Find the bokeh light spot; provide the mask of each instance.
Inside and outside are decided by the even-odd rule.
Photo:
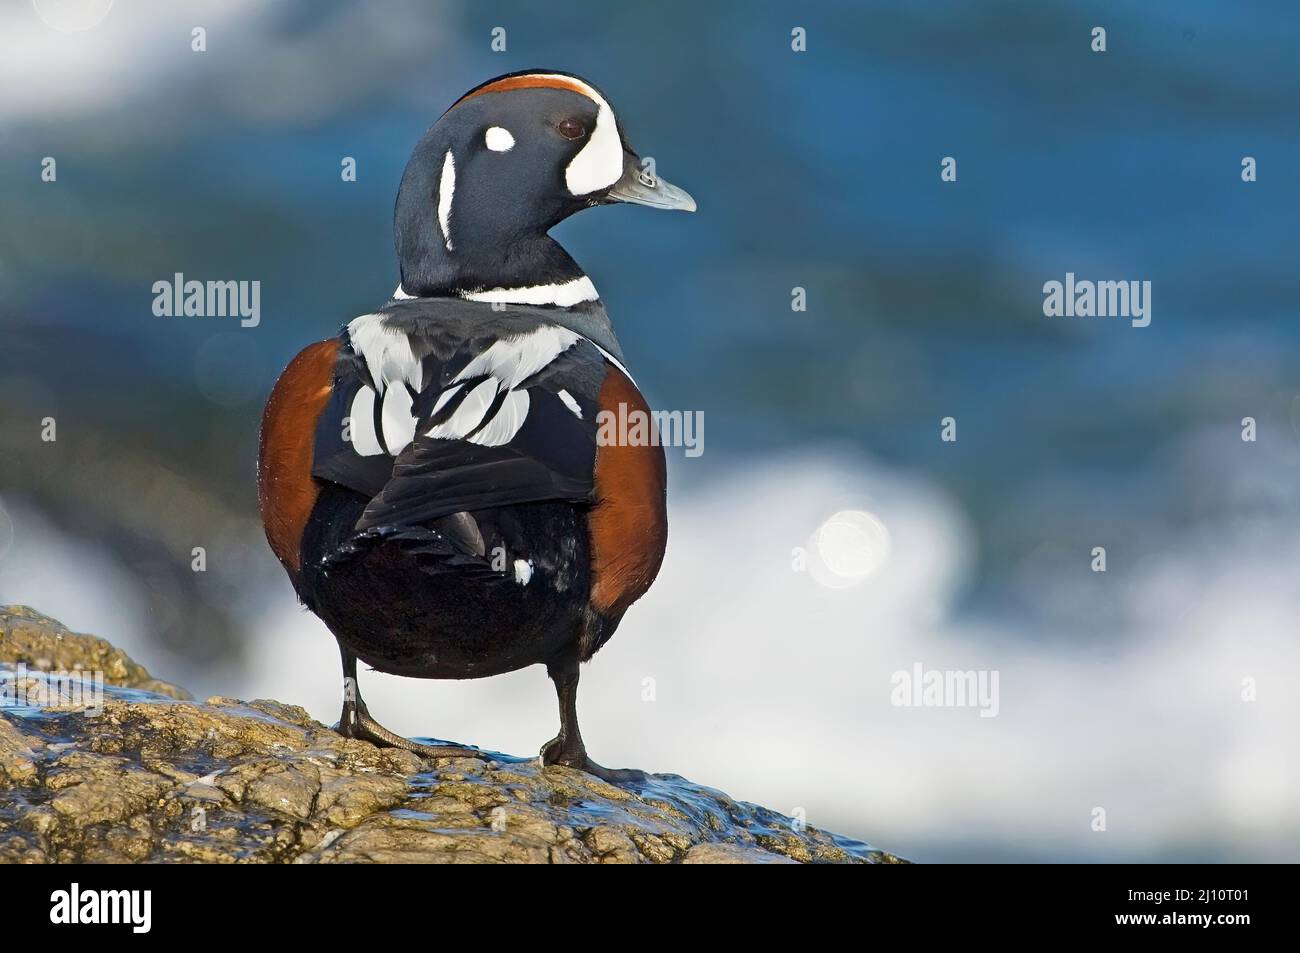
[[[114,4],[114,0],[32,0],[34,9],[37,15],[46,25],[59,32],[68,33],[82,32],[98,26],[107,16]]]
[[[858,584],[877,572],[890,558],[892,547],[889,531],[881,520],[873,514],[862,510],[844,510],[835,513],[823,522],[813,535],[809,543],[809,571],[820,584],[832,588],[844,588]]]

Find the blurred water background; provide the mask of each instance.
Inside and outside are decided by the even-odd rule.
[[[1300,842],[1300,613],[1300,348],[1297,210],[1300,206],[1300,11],[1291,3],[1183,2],[561,3],[117,2],[93,28],[65,33],[68,0],[0,7],[0,602],[20,601],[119,643],[158,674],[196,692],[297,700],[326,722],[338,718],[337,654],[324,628],[297,607],[257,523],[253,465],[260,408],[278,372],[299,348],[382,303],[398,281],[391,240],[391,202],[412,143],[459,93],[495,74],[536,66],[578,72],[603,87],[637,148],[700,202],[694,217],[622,207],[581,213],[555,232],[599,287],[638,380],[655,407],[704,411],[704,456],[670,453],[670,548],[663,576],[584,675],[584,730],[598,760],[682,774],[919,860],[1295,859]],[[392,728],[527,754],[550,736],[554,699],[540,668],[481,683],[430,683],[362,675],[372,711]],[[889,530],[886,563],[861,585],[831,589],[792,569],[793,551],[837,510],[867,510]],[[914,665],[1000,671],[1000,714],[891,706],[890,674]],[[1070,271],[1082,278],[1152,281],[1152,323],[1043,317],[1042,285]],[[261,281],[261,321],[154,317],[152,284],[174,275]],[[958,182],[940,183],[941,157],[958,159]],[[1241,182],[1241,157],[1258,158],[1258,182]],[[790,51],[792,27],[807,28],[808,52]],[[958,441],[939,440],[942,417],[957,418]],[[1107,28],[1107,53],[1090,50],[1090,29]],[[1091,572],[1092,547],[1107,547],[1107,572]],[[58,182],[40,181],[43,157],[57,158]],[[357,182],[340,181],[342,157],[356,157]],[[1244,416],[1257,418],[1258,441],[1240,440]],[[191,572],[193,546],[207,550],[207,572]],[[790,310],[793,287],[807,289],[807,312]],[[489,48],[495,26],[507,29],[507,52]],[[191,51],[193,27],[207,30],[207,51]],[[57,420],[57,441],[40,440],[45,417]],[[1242,701],[1243,679],[1256,679],[1259,700]]]

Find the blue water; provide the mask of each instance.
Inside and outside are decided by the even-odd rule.
[[[233,52],[210,53],[202,75],[145,94],[158,119],[139,124],[127,103],[63,122],[23,121],[0,144],[0,156],[15,162],[36,150],[70,155],[58,189],[8,176],[0,185],[10,227],[0,239],[11,389],[77,408],[79,428],[144,440],[225,500],[246,505],[258,410],[274,376],[297,348],[381,301],[396,284],[389,220],[396,183],[415,137],[459,91],[492,74],[543,62],[588,74],[613,98],[633,143],[700,200],[695,217],[622,207],[583,213],[556,231],[600,287],[640,380],[656,405],[706,412],[709,456],[835,439],[938,476],[983,523],[989,580],[1024,542],[998,523],[989,495],[1027,496],[1065,471],[1136,483],[1124,504],[1097,493],[1075,502],[1127,517],[1163,504],[1149,452],[1176,434],[1256,413],[1263,427],[1289,436],[1297,341],[1297,238],[1300,78],[1293,66],[1300,18],[1290,3],[1036,3],[838,3],[796,12],[783,4],[665,4],[655,17],[584,2],[568,17],[526,3],[487,10],[459,3],[404,18],[439,54],[375,33],[342,52],[324,45],[349,5],[289,3],[255,26],[320,57],[320,71],[355,70],[353,95],[331,97],[308,82],[274,119],[222,94],[246,64]],[[262,280],[263,325],[242,332],[228,322],[154,318],[149,284],[174,274]],[[1071,270],[1083,277],[1151,280],[1153,324],[1043,318],[1041,285]],[[473,41],[504,17],[517,40],[504,55]],[[952,413],[962,421],[959,449],[935,440],[939,418]],[[360,180],[344,186],[336,173],[341,154],[358,158]],[[789,51],[793,22],[809,30],[809,52]],[[1241,156],[1258,157],[1259,181],[1240,182]],[[1088,49],[1092,25],[1108,27],[1108,52]],[[957,158],[958,182],[939,182],[939,160]],[[791,287],[808,289],[808,312],[790,311]]]

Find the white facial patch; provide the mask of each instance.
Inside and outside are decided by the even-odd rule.
[[[569,164],[565,171],[566,185],[571,194],[577,196],[586,195],[613,185],[622,176],[624,163],[622,145],[615,116],[611,107],[595,89],[575,77],[556,74],[532,74],[538,78],[550,78],[562,80],[564,84],[575,88],[594,102],[598,108],[596,125],[587,142]]]
[[[611,107],[593,87],[575,77],[562,74],[535,73],[510,79],[515,80],[533,79],[559,81],[537,84],[544,86],[553,85],[573,90],[590,99],[597,107],[597,120],[588,140],[570,162],[565,171],[566,186],[573,196],[584,196],[611,186],[621,178],[624,170],[624,156],[615,116]],[[500,127],[493,127],[486,131],[489,150],[504,151],[513,145],[513,135]],[[510,143],[499,150],[493,141],[498,131],[505,134],[498,141]],[[512,88],[522,84],[512,83]]]
[[[453,250],[453,245],[450,234],[449,222],[455,187],[455,165],[452,153],[449,149],[445,156],[440,179],[438,205],[438,220],[447,250]]]
[[[565,172],[566,184],[570,192],[576,196],[585,195],[611,186],[622,176],[624,163],[622,146],[613,112],[607,103],[592,91],[591,97],[598,105],[597,121],[587,143],[570,162]]]
[[[507,152],[515,146],[515,140],[512,134],[507,129],[497,126],[486,129],[485,142],[488,149],[497,152]]]

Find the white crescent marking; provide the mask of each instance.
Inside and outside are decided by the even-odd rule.
[[[451,212],[455,186],[455,164],[451,150],[448,150],[445,156],[440,179],[438,206],[438,219],[441,231],[448,251],[454,250],[450,234],[449,220]]]
[[[366,456],[381,454],[383,449],[378,440],[374,425],[373,415],[376,395],[374,390],[368,386],[363,386],[354,397],[349,413],[351,442],[354,449],[359,455]]]

